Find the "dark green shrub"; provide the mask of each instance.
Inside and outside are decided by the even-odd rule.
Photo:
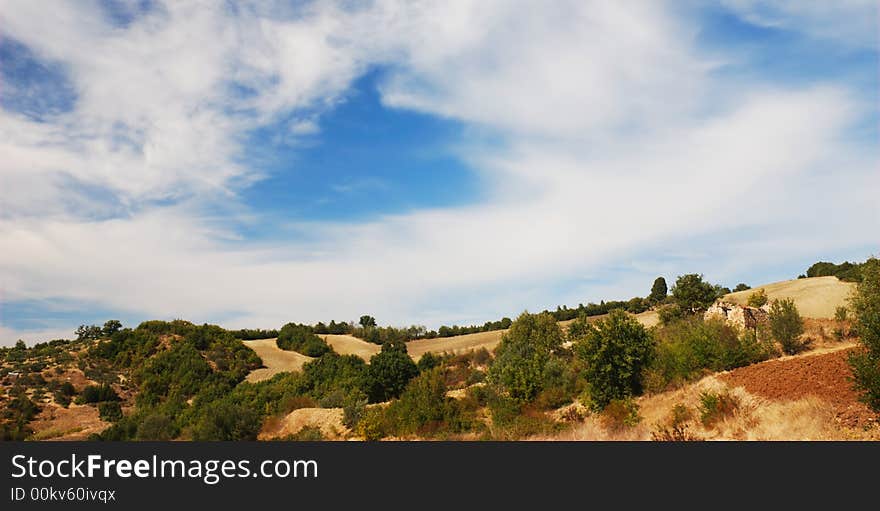
[[[700,396],[701,406],[700,410],[701,416],[701,421],[705,427],[712,427],[720,421],[726,418],[733,416],[739,407],[739,399],[734,395],[727,393],[702,392]]]
[[[668,292],[667,285],[665,278],[661,276],[656,278],[652,286],[651,291],[649,295],[648,300],[653,303],[659,303],[663,301],[666,297]]]
[[[658,317],[661,325],[667,325],[684,318],[685,314],[684,310],[676,303],[664,305],[657,309]]]
[[[385,416],[383,408],[378,407],[367,408],[363,416],[357,425],[357,433],[367,441],[377,441],[387,436],[385,429]]]
[[[73,385],[69,382],[64,382],[55,389],[53,395],[55,402],[61,406],[67,408],[71,402],[72,398],[76,395],[76,391]]]
[[[808,277],[834,276],[843,281],[854,282],[860,282],[862,279],[862,270],[865,263],[860,264],[856,263],[846,262],[840,264],[836,264],[829,262],[818,262],[809,267],[805,275]]]
[[[441,357],[437,356],[430,352],[423,354],[419,361],[417,365],[420,372],[425,372],[430,370],[440,365],[442,361]]]
[[[368,402],[367,396],[361,392],[355,392],[348,395],[343,405],[343,424],[350,429],[355,430],[360,421],[364,416],[366,412],[366,406]]]
[[[325,353],[329,352],[330,348],[323,339],[314,334],[311,327],[304,325],[289,323],[280,328],[276,342],[277,346],[282,350],[296,351],[304,355],[312,357],[319,357]]]
[[[171,416],[161,411],[157,411],[144,416],[140,422],[136,424],[136,428],[135,439],[144,441],[148,440],[161,441],[166,441],[174,439],[179,433],[179,429]]]
[[[482,387],[486,392],[484,398],[489,411],[493,426],[498,426],[503,427],[512,424],[520,414],[522,409],[522,405],[520,401],[495,391],[492,387]],[[475,391],[475,395],[480,394]]]
[[[656,329],[654,335],[657,340],[656,356],[650,367],[651,391],[660,391],[670,384],[676,384],[695,379],[705,373],[732,369],[765,360],[770,357],[772,350],[771,345],[759,341],[757,335],[752,331],[741,332],[722,320],[703,320],[697,317],[691,317]]]
[[[675,284],[671,290],[673,298],[680,308],[687,313],[694,313],[701,310],[704,310],[716,300],[721,295],[720,290],[711,284],[703,280],[703,275],[693,274],[687,274],[678,277]]]
[[[469,374],[465,382],[465,385],[470,386],[475,384],[484,382],[486,379],[486,373],[482,371],[476,370],[472,370]]]
[[[211,403],[203,409],[192,430],[192,439],[198,441],[219,441],[256,440],[262,423],[262,413],[244,404],[235,402],[231,400],[219,400]]]
[[[596,411],[604,409],[611,401],[622,399],[642,393],[643,383],[643,372],[654,357],[654,342],[649,332],[634,318],[621,311],[614,311],[605,318],[598,321],[593,329],[581,340],[576,342],[575,347],[576,352],[585,365],[585,375],[590,387],[591,407]]]
[[[446,396],[446,388],[441,369],[437,368],[422,374],[411,381],[398,400],[392,402],[386,409],[386,423],[395,435],[400,436],[415,434],[428,435],[435,435],[442,432],[449,433],[461,431],[467,423],[457,401]]]
[[[489,369],[489,381],[502,386],[515,400],[530,401],[542,390],[545,367],[561,347],[563,336],[562,332],[552,315],[544,313],[534,315],[523,312],[503,336],[497,349],[495,358]]]
[[[343,390],[339,389],[334,389],[319,400],[319,404],[321,408],[341,408],[344,404],[346,398],[346,394]]]
[[[875,411],[880,413],[880,260],[871,257],[861,266],[861,275],[862,279],[850,301],[854,322],[860,338],[860,342],[865,351],[855,353],[850,356],[850,363],[853,373],[854,386],[860,392],[862,400]]]
[[[124,416],[120,404],[115,401],[106,401],[98,404],[99,415],[101,419],[107,422],[116,422]]]
[[[473,352],[473,363],[477,366],[483,366],[491,362],[492,356],[490,352],[484,347],[483,347]]]
[[[84,388],[77,400],[78,403],[85,404],[96,403],[110,401],[117,401],[120,399],[117,393],[109,385],[103,384],[105,385],[91,385]]]
[[[754,307],[761,307],[768,303],[768,298],[766,292],[762,287],[749,295],[747,301],[747,305]]]
[[[807,345],[799,340],[804,331],[804,326],[803,321],[792,299],[786,299],[784,300],[774,300],[771,304],[768,317],[771,334],[774,340],[779,342],[784,352],[790,355],[798,353],[806,349]]]
[[[296,433],[287,436],[282,440],[293,441],[309,441],[307,442],[321,441],[325,439],[323,434],[320,428],[313,426],[305,426]]]
[[[366,393],[369,383],[368,372],[369,368],[362,358],[352,355],[343,356],[331,351],[314,360],[303,365],[302,372],[302,380],[298,385],[302,392],[315,399],[320,400],[335,390],[341,390],[346,396],[356,391]]]
[[[371,358],[366,374],[367,381],[366,390],[371,402],[382,402],[400,396],[410,380],[419,374],[418,368],[409,356],[404,343],[387,343],[382,345],[382,350]]]

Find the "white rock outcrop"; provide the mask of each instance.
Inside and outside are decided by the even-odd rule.
[[[767,322],[769,308],[766,304],[760,308],[745,306],[719,300],[709,307],[704,314],[704,319],[720,318],[742,329],[754,330],[760,325]]]

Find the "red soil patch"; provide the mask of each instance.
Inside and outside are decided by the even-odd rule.
[[[751,394],[774,400],[794,400],[810,396],[818,397],[829,402],[838,421],[843,425],[849,427],[865,427],[877,421],[877,416],[863,403],[859,401],[850,379],[852,374],[846,358],[856,347],[824,354],[804,356],[772,361],[736,369],[718,377],[733,387],[742,387]]]

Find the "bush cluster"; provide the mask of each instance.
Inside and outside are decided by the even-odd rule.
[[[280,330],[276,342],[277,346],[281,349],[291,351],[295,351],[307,356],[314,357],[319,357],[325,353],[329,352],[330,348],[324,340],[314,333],[312,328],[306,325],[291,323],[286,323]]]

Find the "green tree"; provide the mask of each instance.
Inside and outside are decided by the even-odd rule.
[[[92,340],[99,339],[102,335],[102,330],[100,326],[94,325],[81,325],[76,329],[75,333],[77,336],[77,340]]]
[[[853,378],[855,387],[861,394],[863,401],[880,414],[880,260],[871,257],[861,266],[861,275],[862,279],[850,301],[850,307],[861,344],[865,348],[864,352],[851,354],[849,361],[853,371]]]
[[[675,301],[683,310],[691,313],[695,313],[705,309],[715,301],[718,297],[719,289],[711,284],[703,280],[703,275],[699,274],[687,274],[678,277],[671,291]]]
[[[439,366],[442,362],[442,358],[430,352],[427,352],[420,358],[417,365],[420,371],[420,372],[424,372],[429,371],[434,368]]]
[[[803,350],[805,346],[799,339],[800,335],[804,333],[804,326],[803,321],[793,300],[789,299],[782,300],[774,300],[771,304],[768,317],[772,338],[780,343],[785,354],[795,354]]]
[[[122,329],[122,323],[118,320],[109,320],[105,322],[102,331],[103,337],[110,337],[117,332]]]
[[[658,303],[662,301],[666,298],[668,291],[667,284],[664,277],[661,276],[656,278],[652,286],[650,294],[648,298],[652,303]]]
[[[748,285],[744,283],[738,283],[733,290],[734,292],[738,292],[748,290],[752,288]]]
[[[662,305],[658,310],[658,316],[659,322],[663,325],[668,325],[686,317],[684,309],[676,303]]]
[[[379,353],[371,357],[369,366],[367,370],[367,384],[368,394],[371,402],[381,402],[400,396],[409,381],[420,373],[418,368],[408,354],[405,343],[385,343]]]
[[[634,318],[619,310],[614,310],[607,317],[598,321],[586,336],[575,343],[575,351],[585,364],[585,371],[590,390],[591,408],[597,411],[604,409],[611,401],[622,399],[642,393],[643,384],[643,372],[652,361],[655,349],[655,343],[650,333]]]
[[[542,389],[545,369],[555,352],[559,350],[563,341],[563,333],[551,313],[531,314],[524,312],[512,324],[508,332],[504,334],[496,351],[496,357],[489,369],[489,380],[502,386],[514,399],[525,401],[533,399]]]
[[[292,323],[288,323],[281,328],[278,334],[276,341],[277,346],[284,350],[296,351],[310,357],[319,357],[331,350],[325,341],[312,332],[311,327]]]
[[[750,294],[747,300],[747,305],[754,307],[761,307],[768,303],[768,297],[765,290],[761,288]]]
[[[368,315],[364,315],[359,318],[359,323],[363,328],[376,327],[377,325],[375,318]]]
[[[193,441],[219,441],[256,440],[262,423],[262,418],[259,411],[243,404],[230,402],[226,399],[221,399],[211,403],[197,420],[192,432]]]
[[[117,401],[106,401],[98,404],[99,415],[101,419],[107,422],[116,422],[124,416],[120,405]]]

